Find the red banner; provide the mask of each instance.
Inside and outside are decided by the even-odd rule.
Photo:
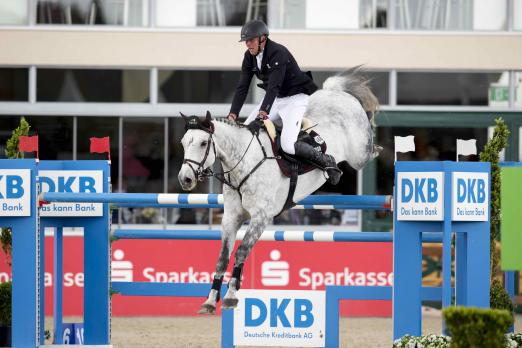
[[[392,285],[392,245],[388,243],[377,243],[259,242],[247,261],[244,271],[243,288],[268,289],[292,289],[297,290],[324,289],[325,285],[375,285],[379,286]],[[122,240],[112,243],[112,281],[173,282],[211,282],[220,246],[219,241],[171,241],[149,240]],[[126,316],[194,315],[202,302],[202,298],[128,297],[113,295],[112,314]],[[83,315],[83,237],[65,237],[64,242],[64,292],[64,316]],[[341,315],[358,316],[391,316],[391,301],[342,301]],[[45,313],[49,316],[52,312],[52,290],[54,281],[52,276],[53,256],[53,237],[46,237],[45,246]],[[0,253],[0,282],[8,280],[10,276],[10,270],[6,264],[5,255]]]

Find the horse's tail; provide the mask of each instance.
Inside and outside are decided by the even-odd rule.
[[[378,100],[371,90],[368,84],[370,81],[361,71],[363,66],[359,65],[340,74],[327,78],[323,84],[323,90],[342,91],[350,94],[356,98],[361,104],[372,122],[373,118],[379,106]]]

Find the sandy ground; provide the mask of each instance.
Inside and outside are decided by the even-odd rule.
[[[221,317],[113,317],[112,319],[112,343],[114,347],[136,348],[149,347],[168,347],[181,348],[190,347],[194,348],[198,347],[205,348],[220,347]],[[361,348],[392,347],[392,318],[341,318],[341,334],[340,339],[341,347],[350,347]],[[436,333],[441,334],[441,320],[439,310],[423,314],[423,334]],[[522,315],[518,315],[516,319],[515,332],[520,332],[522,328]],[[46,329],[52,328],[52,318],[46,318]],[[71,322],[79,318],[65,318]]]

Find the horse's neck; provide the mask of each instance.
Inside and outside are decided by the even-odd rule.
[[[223,165],[225,171],[234,168],[231,175],[239,179],[248,173],[246,172],[252,168],[251,162],[261,155],[255,155],[255,153],[259,152],[257,141],[254,139],[246,155],[245,153],[249,144],[252,139],[251,133],[238,127],[222,122],[214,122],[215,131],[214,136],[216,147],[216,151]]]

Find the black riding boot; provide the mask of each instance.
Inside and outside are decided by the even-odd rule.
[[[297,141],[294,146],[295,150],[295,155],[301,158],[309,161],[317,165],[327,171],[328,177],[328,182],[335,186],[339,182],[342,172],[337,166],[336,162],[333,156],[317,151],[314,147],[307,143],[301,141]]]

